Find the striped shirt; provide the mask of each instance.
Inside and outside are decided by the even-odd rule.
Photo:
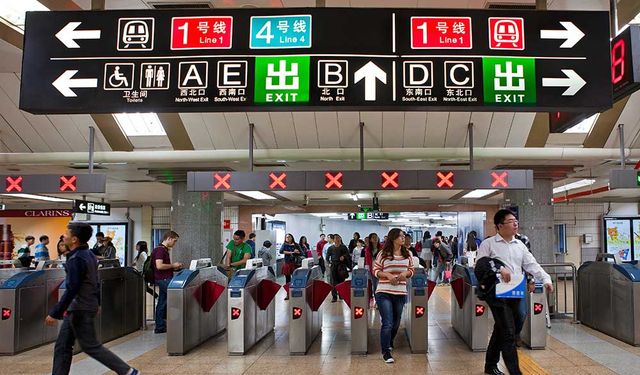
[[[414,272],[413,267],[413,259],[410,255],[408,259],[401,256],[394,256],[393,260],[387,258],[383,258],[383,252],[380,251],[375,260],[373,270],[374,275],[377,277],[380,272],[390,273],[394,275],[398,275],[409,270],[410,274],[409,277],[413,276]],[[379,279],[379,281],[376,293],[382,292],[397,295],[407,295],[407,290],[406,281],[401,281],[396,285],[392,285],[390,281],[386,279]]]

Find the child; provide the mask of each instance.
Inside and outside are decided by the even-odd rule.
[[[269,240],[265,240],[262,247],[259,251],[258,254],[258,258],[262,258],[263,262],[263,266],[272,266],[271,262],[272,262],[273,257],[271,253],[271,250],[272,244]]]

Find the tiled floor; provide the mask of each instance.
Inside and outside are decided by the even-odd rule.
[[[305,356],[289,356],[287,302],[283,301],[284,291],[276,297],[276,329],[243,357],[231,357],[227,355],[226,334],[213,338],[184,356],[167,356],[165,346],[165,335],[154,335],[151,331],[139,332],[106,344],[116,353],[146,374],[239,374],[280,375],[295,371],[303,375],[324,374],[383,374],[391,372],[449,374],[482,374],[484,354],[470,352],[449,324],[450,290],[448,286],[439,286],[429,301],[429,354],[411,354],[403,329],[399,333],[394,349],[395,364],[389,365],[382,362],[379,352],[379,324],[375,309],[370,317],[369,344],[369,355],[350,355],[350,327],[348,322],[349,310],[345,303],[324,303],[323,331]],[[640,374],[640,350],[580,325],[554,320],[547,343],[547,349],[538,351],[520,350],[522,372],[528,374]],[[51,344],[14,356],[0,358],[0,374],[32,374],[42,375],[50,373],[53,345]],[[81,353],[74,357],[73,374],[81,375],[106,373],[107,369]]]

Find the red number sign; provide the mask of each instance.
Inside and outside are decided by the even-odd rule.
[[[472,49],[472,40],[471,17],[411,17],[411,45],[413,49],[427,49],[431,48],[446,49]]]
[[[233,18],[229,16],[211,16],[207,17],[172,17],[171,42],[171,50],[192,49],[230,49],[232,45],[232,36]]]
[[[625,69],[624,63],[625,63],[625,39],[619,39],[613,46],[611,51],[612,65],[611,72],[612,70],[612,83],[616,84],[621,81],[624,77]]]
[[[525,46],[524,37],[524,18],[495,17],[489,17],[489,43],[490,49],[499,50],[524,50]]]

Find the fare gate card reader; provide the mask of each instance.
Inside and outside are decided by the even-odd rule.
[[[353,297],[364,297],[366,289],[368,286],[368,274],[367,270],[363,269],[353,269],[352,275],[351,286],[353,290]]]
[[[427,278],[425,273],[420,273],[416,272],[413,277],[409,279],[411,284],[410,284],[414,291],[414,296],[424,296],[426,293],[427,282]]]
[[[498,280],[495,291],[496,295],[496,298],[516,298],[520,299],[525,297],[526,289],[526,279],[524,274],[517,275],[511,275],[511,278],[509,282],[502,281],[500,274],[497,274]]]

